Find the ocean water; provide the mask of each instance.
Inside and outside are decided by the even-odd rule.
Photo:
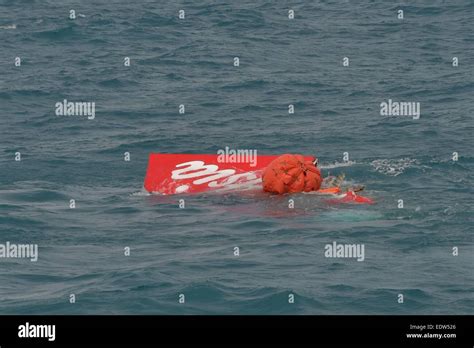
[[[0,243],[38,243],[39,260],[0,258],[0,314],[472,314],[474,309],[473,188],[473,1],[466,1],[210,1],[78,1],[0,0]],[[179,209],[177,196],[148,195],[142,188],[149,153],[215,153],[226,146],[236,149],[257,149],[259,154],[301,153],[318,155],[324,175],[346,173],[347,184],[363,184],[376,205],[330,205],[313,195],[294,194],[295,209],[288,209],[288,199],[256,192],[184,196],[186,209]],[[421,103],[421,118],[380,116],[380,103],[390,100]],[[324,257],[325,245],[334,242],[364,244],[365,261]],[[55,103],[63,100],[96,102],[96,118],[55,115]],[[185,9],[185,20],[177,18],[180,9]],[[288,9],[295,10],[295,19],[288,19]],[[69,19],[70,9],[76,10],[76,20]],[[404,10],[404,19],[397,19],[397,10]],[[178,113],[178,105],[185,104],[185,114]],[[288,104],[295,106],[295,114],[288,114]],[[69,208],[70,198],[76,200],[76,209]],[[132,59],[129,67],[124,66],[124,56]],[[124,152],[129,152],[132,160],[124,162]],[[240,57],[240,66],[234,67],[234,57]],[[342,161],[344,152],[349,153],[349,162]],[[185,303],[178,303],[180,293],[185,295]],[[15,57],[21,57],[21,66],[15,66]],[[343,66],[343,57],[349,57],[349,66]],[[21,161],[15,161],[15,152],[21,152]],[[459,66],[453,67],[453,57],[458,57]]]

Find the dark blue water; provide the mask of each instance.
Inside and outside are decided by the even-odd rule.
[[[38,243],[39,260],[0,258],[0,312],[11,314],[132,314],[231,313],[260,314],[386,314],[472,313],[474,308],[473,191],[473,5],[472,1],[418,1],[414,2],[368,1],[275,2],[271,1],[101,1],[90,3],[71,1],[0,0],[0,243]],[[257,149],[259,154],[302,153],[318,155],[325,175],[345,173],[347,184],[365,184],[366,194],[378,201],[374,206],[329,205],[312,195],[294,195],[295,209],[288,209],[288,198],[238,193],[185,196],[186,209],[178,209],[178,198],[147,195],[142,188],[149,153],[215,153],[226,146],[238,149]],[[325,258],[324,247],[331,242],[365,244],[365,261]],[[62,100],[96,102],[96,119],[55,115],[55,103]],[[380,116],[380,103],[389,100],[421,103],[421,118]],[[288,19],[288,9],[295,9],[295,20]],[[185,104],[186,114],[178,114],[178,105]],[[76,10],[76,20],[68,19],[71,8]],[[185,9],[185,20],[178,19],[178,10]],[[404,20],[397,19],[397,10],[404,9]],[[124,67],[124,57],[131,57],[131,67]],[[295,104],[295,114],[288,114],[288,104]],[[76,209],[69,209],[69,199],[76,199]],[[349,152],[350,162],[343,163],[343,152]],[[453,68],[452,57],[459,57],[459,66]],[[131,162],[124,161],[124,152],[131,153]],[[131,247],[131,256],[124,256],[124,247]],[[348,57],[351,65],[343,67],[342,58]],[[240,67],[233,66],[234,57],[240,57]],[[178,303],[179,294],[185,294],[185,304]],[[397,208],[398,199],[404,200],[404,209]],[[76,303],[70,304],[70,294],[76,294]],[[288,303],[289,294],[295,295],[295,303]],[[15,66],[15,57],[21,57],[21,66]],[[21,152],[21,161],[15,161],[15,152]],[[234,247],[240,247],[240,256],[234,256]],[[453,151],[459,154],[459,161],[453,161]]]

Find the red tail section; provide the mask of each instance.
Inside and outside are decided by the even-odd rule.
[[[230,158],[223,162],[218,154],[162,154],[150,153],[149,161],[144,184],[145,189],[149,192],[156,192],[168,195],[183,193],[195,193],[219,190],[223,191],[228,190],[236,191],[249,189],[262,190],[262,170],[279,155],[259,155],[252,161],[234,161]],[[340,202],[374,203],[368,198],[353,194],[347,194],[336,200]],[[314,156],[303,156],[309,161],[313,160]]]

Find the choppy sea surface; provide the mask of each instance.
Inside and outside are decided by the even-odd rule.
[[[100,1],[89,3],[76,1],[0,0],[0,243],[38,243],[39,260],[0,258],[0,314],[472,314],[474,309],[473,196],[473,1],[258,1]],[[314,195],[294,194],[295,209],[288,209],[288,197],[234,193],[185,196],[186,209],[179,209],[177,196],[147,195],[142,188],[149,153],[215,153],[226,146],[236,149],[257,149],[259,154],[301,153],[318,155],[324,175],[346,173],[347,184],[364,184],[375,205],[328,205]],[[96,102],[96,119],[55,115],[55,103],[63,100]],[[365,261],[324,257],[325,245],[333,242],[365,244]],[[380,103],[389,100],[421,103],[421,118],[380,116]],[[295,19],[288,19],[288,10],[295,10]],[[288,104],[295,106],[295,114],[288,114]],[[185,104],[185,114],[177,112],[180,104]],[[124,152],[129,152],[132,160],[124,162]],[[124,66],[124,56],[131,59],[130,67]],[[399,9],[404,10],[404,19],[397,19]],[[76,209],[70,209],[70,199],[76,200]],[[342,66],[344,56],[349,58],[349,66]],[[21,57],[21,66],[15,66],[15,57]],[[234,66],[234,57],[239,57],[241,66]],[[21,161],[15,161],[15,152],[21,152]],[[179,303],[179,294],[185,294],[185,303]],[[457,57],[460,65],[453,67],[453,57]],[[74,294],[77,302],[70,304],[70,294]],[[73,8],[77,19],[68,18]],[[182,8],[186,19],[177,18]],[[346,151],[350,161],[342,161]]]

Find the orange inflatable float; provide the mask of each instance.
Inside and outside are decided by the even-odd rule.
[[[311,161],[305,160],[304,156],[296,154],[285,154],[273,160],[264,170],[262,177],[263,187],[264,191],[278,194],[302,192],[316,191],[320,188],[322,181],[320,170],[314,164],[315,158]]]

